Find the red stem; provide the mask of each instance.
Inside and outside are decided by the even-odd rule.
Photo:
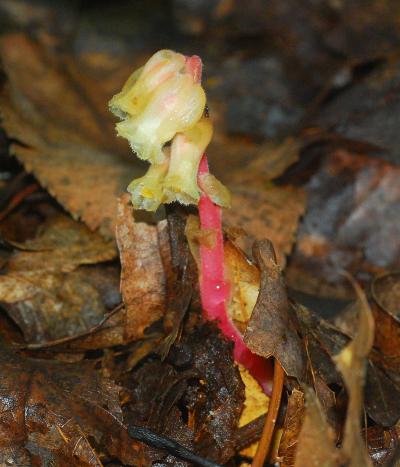
[[[213,203],[211,199],[203,192],[198,205],[201,229],[213,229],[216,234],[215,245],[211,248],[201,245],[200,250],[201,267],[200,290],[202,305],[205,318],[209,320],[217,320],[218,327],[226,337],[234,342],[234,359],[246,367],[250,373],[259,383],[267,394],[271,393],[273,371],[270,362],[250,351],[244,342],[241,334],[228,315],[227,304],[229,299],[230,287],[225,278],[224,267],[224,251],[221,208]],[[198,176],[208,172],[208,165],[206,155],[203,155],[199,168]]]
[[[251,352],[246,345],[240,332],[229,317],[227,305],[229,299],[230,287],[225,278],[224,267],[224,250],[221,208],[215,204],[203,191],[198,205],[201,229],[213,229],[216,234],[215,245],[211,248],[200,245],[201,272],[200,277],[200,291],[203,310],[205,318],[209,320],[216,320],[219,327],[223,334],[234,343],[234,359],[248,369],[250,373],[259,383],[267,395],[271,394],[273,370],[271,362]],[[186,68],[192,75],[195,82],[201,82],[202,64],[200,57],[196,56],[186,57]],[[199,166],[198,176],[209,172],[207,159],[204,153]]]

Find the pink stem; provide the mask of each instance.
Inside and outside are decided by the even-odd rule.
[[[229,283],[225,280],[224,267],[224,251],[221,208],[213,203],[211,199],[203,192],[198,205],[201,228],[216,230],[216,244],[211,248],[200,246],[201,269],[200,280],[200,291],[203,310],[205,318],[209,320],[216,320],[219,327],[223,334],[234,343],[234,359],[247,368],[250,373],[259,383],[266,394],[271,394],[273,369],[270,362],[250,351],[244,342],[241,334],[229,317],[227,309],[227,303],[229,299]],[[196,56],[186,57],[186,68],[192,75],[195,82],[201,82],[202,64],[200,57]],[[198,176],[209,172],[207,159],[204,153],[199,166]]]
[[[229,317],[227,310],[230,289],[229,284],[225,279],[224,268],[224,251],[221,208],[213,203],[211,199],[203,192],[198,205],[201,228],[214,230],[216,234],[215,245],[211,248],[200,245],[201,272],[200,283],[200,291],[203,310],[206,320],[217,320],[218,326],[224,335],[234,343],[234,359],[239,363],[243,364],[262,387],[265,393],[270,394],[272,385],[272,366],[267,360],[251,352],[244,342],[241,334]],[[200,163],[198,175],[208,173],[208,161],[204,154]]]

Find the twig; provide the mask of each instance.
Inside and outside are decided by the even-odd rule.
[[[132,425],[128,427],[128,434],[133,438],[157,449],[161,449],[178,458],[192,463],[195,465],[202,467],[221,467],[221,465],[197,455],[180,444],[166,437],[156,434],[148,428]]]
[[[263,429],[266,419],[266,414],[263,414],[245,425],[241,427],[236,431],[235,436],[235,447],[238,452],[260,439],[262,434]]]
[[[81,338],[86,337],[94,333],[100,329],[107,321],[124,307],[124,303],[120,303],[111,311],[97,324],[88,330],[76,335],[72,336],[68,336],[58,339],[42,343],[28,344],[20,346],[20,348],[32,350],[37,350],[44,349],[67,343]]]
[[[12,198],[6,206],[0,213],[0,221],[3,221],[11,211],[13,211],[17,206],[23,202],[25,198],[36,191],[41,187],[36,183],[32,183],[23,189]]]
[[[252,467],[262,467],[269,452],[280,405],[282,394],[284,378],[284,371],[279,362],[275,358],[274,369],[273,385],[270,403],[264,427],[258,447],[252,463]]]

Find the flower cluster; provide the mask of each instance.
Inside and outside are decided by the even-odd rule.
[[[127,81],[121,92],[114,96],[109,103],[111,111],[122,120],[116,125],[118,135],[127,138],[134,152],[141,158],[149,162],[150,166],[146,174],[129,185],[128,190],[132,196],[132,203],[135,208],[155,211],[161,203],[178,201],[184,204],[197,204],[200,197],[200,189],[197,182],[198,167],[202,156],[211,139],[213,130],[211,121],[204,116],[206,101],[205,93],[200,83],[201,63],[199,57],[190,57],[168,50],[161,50],[152,56],[145,66],[133,73]],[[222,206],[229,204],[229,192],[215,178],[212,183],[202,182],[201,190],[207,191],[210,185],[217,203]]]

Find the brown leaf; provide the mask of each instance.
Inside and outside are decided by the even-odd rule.
[[[168,228],[164,229],[168,237],[168,245],[160,248],[160,250],[166,252],[162,260],[164,268],[166,272],[167,292],[167,303],[166,312],[164,318],[164,328],[168,335],[163,346],[162,353],[165,357],[171,346],[179,336],[184,318],[192,300],[193,293],[198,281],[196,264],[190,252],[189,245],[185,234],[185,230],[187,222],[187,214],[184,208],[179,206],[167,207],[167,216]]]
[[[279,267],[276,260],[272,244],[267,241],[256,243],[254,250],[254,256],[261,271],[261,277],[260,292],[250,320],[245,333],[244,339],[249,348],[255,353],[266,358],[272,355],[277,359],[287,374],[303,381],[305,370],[305,354],[303,345],[296,331],[294,320],[287,296],[284,281]]]
[[[372,347],[374,338],[374,321],[372,313],[364,293],[357,283],[353,282],[354,287],[358,297],[359,307],[359,324],[357,332],[354,338],[334,359],[339,370],[342,374],[348,392],[349,400],[346,420],[344,431],[343,445],[342,449],[344,453],[350,460],[350,465],[355,467],[372,465],[365,447],[365,443],[361,434],[361,426],[360,421],[362,416],[363,402],[363,388],[365,383],[366,367],[367,357]]]
[[[89,266],[98,262],[114,259],[116,253],[114,243],[103,239],[99,234],[91,232],[86,226],[64,216],[53,217],[43,226],[36,237],[19,245],[23,250],[15,253],[8,261],[8,272],[0,276],[0,301],[4,303],[8,314],[20,327],[28,343],[43,343],[68,336],[73,336],[83,333],[100,321],[106,313],[120,302],[118,287],[118,268],[110,266],[106,268]],[[90,345],[118,344],[122,342],[121,330],[114,329],[107,338]]]
[[[118,220],[116,234],[121,261],[121,290],[126,309],[126,321],[125,334],[127,339],[132,340],[142,337],[145,330],[148,326],[162,317],[166,308],[166,279],[159,247],[159,236],[158,231],[166,227],[166,221],[159,222],[158,226],[147,224],[143,222],[135,222],[129,196],[125,194],[120,198],[118,212]]]
[[[296,452],[298,448],[298,440],[305,413],[305,407],[304,392],[294,389],[289,397],[286,412],[283,428],[283,433],[280,442],[278,455],[279,465],[282,467],[293,467],[295,464]]]
[[[374,318],[379,324],[376,329],[374,346],[378,349],[383,356],[381,360],[386,368],[397,372],[400,368],[400,273],[395,273],[382,276],[375,279],[372,285],[372,292],[375,303],[372,309],[374,314]]]
[[[328,128],[334,129],[341,135],[349,139],[370,143],[382,149],[387,159],[395,162],[400,146],[399,135],[397,131],[398,125],[397,117],[399,110],[399,93],[397,85],[400,74],[400,65],[398,60],[390,60],[381,64],[371,73],[362,80],[358,80],[325,106],[318,119],[318,124]],[[380,20],[374,19],[371,24],[374,31],[382,24]],[[393,13],[394,7],[390,2],[382,2],[387,4],[387,11]],[[364,42],[374,41],[369,34],[369,40]],[[380,3],[376,1],[375,8]]]
[[[304,421],[298,440],[298,444],[295,465],[297,467],[309,466],[310,467],[335,467],[338,465],[339,453],[335,447],[335,440],[333,432],[326,420],[322,409],[319,402],[314,393],[310,388],[305,389],[306,403],[306,409]],[[364,464],[359,464],[360,467]]]
[[[242,333],[244,333],[251,316],[258,297],[260,286],[260,272],[256,265],[250,262],[240,249],[235,246],[231,241],[227,240],[224,245],[225,273],[229,281],[231,288],[231,296],[228,305],[228,313]]]
[[[139,446],[128,437],[123,421],[118,395],[120,389],[109,380],[102,379],[88,366],[25,358],[13,353],[2,345],[0,352],[0,361],[2,372],[0,388],[2,404],[0,423],[0,463],[5,465],[10,462],[16,465],[29,465],[51,463],[55,465],[102,466],[95,448],[99,442],[107,448],[109,455],[118,457],[123,463],[136,463]]]
[[[323,384],[343,384],[342,379],[332,360],[350,341],[357,331],[359,325],[357,321],[359,308],[356,303],[346,308],[344,312],[335,318],[335,324],[340,325],[340,329],[329,322],[316,315],[306,308],[300,305],[294,306],[306,348],[308,359],[308,366],[312,373],[312,379],[319,398],[321,394],[318,391],[319,379],[323,380]],[[365,400],[365,408],[369,416],[376,422],[385,426],[392,426],[400,416],[400,391],[396,378],[396,372],[389,372],[381,362],[385,362],[384,356],[372,349],[369,356],[364,394]],[[324,391],[327,397],[325,405],[321,399],[324,409],[329,409],[331,397]],[[330,416],[328,420],[337,423]],[[341,331],[346,329],[346,333]]]
[[[184,445],[194,450],[199,454],[218,462],[225,462],[234,455],[236,443],[236,431],[244,400],[244,388],[237,368],[233,363],[231,344],[224,339],[214,325],[207,323],[187,334],[180,342],[173,345],[165,361],[149,360],[133,375],[134,393],[130,414],[137,424],[148,426],[158,433],[167,434],[174,439],[180,438]],[[143,452],[148,459],[165,461],[165,454],[145,447]],[[188,418],[187,423],[183,423],[183,414],[187,410]]]
[[[326,157],[318,170],[308,183],[307,188],[308,205],[306,213],[299,229],[298,240],[287,274],[288,284],[295,289],[321,296],[350,298],[354,297],[354,292],[339,271],[344,269],[364,282],[379,272],[398,268],[400,264],[400,218],[397,214],[400,208],[400,191],[398,182],[400,171],[398,167],[376,159],[339,149]]]
[[[74,270],[78,265],[93,264],[114,259],[117,251],[113,240],[105,240],[98,234],[92,232],[83,224],[74,221],[68,217],[60,215],[52,218],[42,226],[34,239],[26,241],[20,245],[21,250],[11,258],[8,264],[9,269],[15,271],[49,271],[68,272]]]
[[[277,251],[278,262],[282,267],[286,263],[285,258],[291,251],[295,240],[298,222],[305,209],[305,196],[302,189],[288,186],[265,186],[233,185],[229,187],[232,191],[232,208],[224,211],[224,221],[226,225],[244,229],[248,235],[239,246],[247,253],[250,253],[254,240],[270,239]]]
[[[395,465],[389,461],[393,461],[393,456],[398,453],[398,447],[400,439],[400,427],[396,426],[388,430],[376,425],[374,426],[368,427],[366,434],[367,447],[372,460],[375,466],[388,466]]]
[[[112,122],[104,120],[104,111],[98,111],[98,101],[104,108],[110,96],[100,87],[101,80],[92,80],[92,94],[100,94],[95,103],[67,71],[61,55],[45,49],[22,34],[11,34],[2,37],[0,44],[0,57],[9,80],[0,91],[0,103],[2,124],[9,137],[18,142],[11,145],[11,153],[16,155],[27,171],[33,173],[44,187],[76,218],[82,219],[92,230],[99,228],[103,234],[110,237],[114,235],[113,225],[116,217],[116,198],[125,188],[135,173],[135,165],[124,156],[115,137]]]

